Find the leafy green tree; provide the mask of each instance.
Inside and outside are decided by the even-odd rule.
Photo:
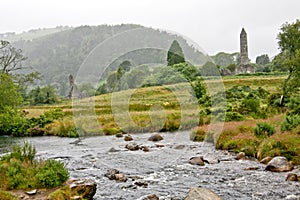
[[[4,73],[0,73],[0,110],[1,110],[6,106],[8,106],[15,107],[21,104],[22,100],[21,94],[17,91],[17,87],[12,78],[11,75]]]
[[[300,20],[296,20],[296,22],[290,24],[286,23],[281,27],[281,31],[278,36],[278,38],[279,42],[278,42],[280,50],[281,50],[280,54],[284,55],[285,58],[282,63],[287,68],[289,73],[287,79],[285,79],[283,86],[283,97],[289,96],[290,94],[294,93],[296,89],[300,86],[299,80],[300,76]],[[280,102],[283,104],[284,101]]]
[[[175,64],[172,66],[171,67],[180,73],[190,82],[190,81],[194,81],[198,75],[199,74],[198,71],[196,67],[188,64],[189,63],[178,63],[180,64]]]
[[[256,64],[265,66],[266,65],[270,63],[270,60],[268,55],[266,54],[262,54],[264,55],[257,56],[256,59]]]
[[[167,60],[168,66],[171,66],[175,64],[184,63],[185,61],[184,55],[182,49],[179,44],[177,40],[174,40],[171,45],[167,53]]]
[[[49,85],[48,86],[42,87],[43,88],[38,87],[30,91],[28,95],[28,99],[30,103],[30,104],[34,105],[41,104],[52,104],[58,102],[58,98],[56,93],[53,87]]]

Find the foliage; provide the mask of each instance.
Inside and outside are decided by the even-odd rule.
[[[265,66],[266,65],[270,63],[270,60],[268,55],[266,54],[262,54],[264,55],[257,56],[256,59],[256,64]]]
[[[220,72],[217,66],[213,63],[208,61],[209,62],[207,62],[201,67],[200,72],[202,76],[220,76]]]
[[[182,49],[179,44],[177,40],[174,40],[171,45],[167,53],[167,60],[168,66],[170,66],[181,63],[184,63],[185,61],[184,55]]]
[[[5,107],[2,114],[1,112],[0,115],[0,130],[1,134],[5,135],[22,136],[30,136],[32,135],[31,130],[36,127],[43,128],[45,125],[50,123],[57,119],[61,119],[64,115],[62,111],[63,110],[59,108],[47,111],[42,115],[38,117],[26,118],[23,112],[19,110],[9,107]]]
[[[198,100],[198,101],[202,102],[201,101],[207,94],[206,88],[204,84],[203,83],[203,79],[198,77],[195,81],[191,83],[191,87],[193,88],[193,93],[192,93]]]
[[[50,188],[59,186],[63,184],[68,178],[69,174],[62,162],[54,160],[35,160],[35,155],[36,149],[30,144],[25,142],[23,146],[18,146],[14,147],[12,152],[3,157],[0,162],[0,174],[2,178],[0,180],[0,188],[5,190],[10,189],[22,189],[43,188],[47,187]]]
[[[267,123],[261,122],[259,123],[257,123],[257,125],[254,130],[255,136],[259,138],[264,138],[269,137],[275,133],[275,130],[273,126]]]
[[[7,106],[3,108],[0,114],[0,131],[1,135],[10,135],[19,136],[25,133],[28,128],[27,120],[24,115],[24,113],[14,108]]]
[[[22,100],[21,94],[17,91],[17,87],[14,83],[12,78],[11,75],[4,73],[0,73],[0,111],[4,109],[4,107],[8,106],[15,107],[21,104]]]
[[[289,109],[290,109],[286,114],[284,118],[284,120],[281,125],[281,130],[285,131],[289,131],[295,128],[299,125],[300,125],[300,97],[294,97],[296,98],[291,98],[288,104]]]
[[[31,90],[28,95],[27,100],[29,100],[29,101],[31,105],[46,104],[53,104],[58,102],[58,96],[57,96],[55,91],[53,87],[49,85],[41,88],[39,86],[36,88]]]
[[[21,49],[18,49],[14,47],[7,41],[0,40],[0,72],[9,74],[15,71],[23,69],[22,65],[21,65],[27,58],[23,56],[22,51]]]
[[[36,178],[39,185],[40,183],[40,187],[53,188],[61,185],[68,179],[69,175],[69,174],[65,167],[63,163],[59,161],[53,160],[49,159],[51,160],[46,160],[38,169],[38,171],[36,175]]]
[[[193,66],[188,64],[189,63],[178,63],[180,64],[176,64],[172,65],[172,68],[176,71],[183,75],[187,81],[191,82],[192,81],[196,80],[196,78],[198,75],[199,74],[197,68]]]
[[[237,58],[239,53],[233,53],[231,54],[223,52],[221,52],[213,56],[212,57],[212,58],[214,62],[217,66],[226,67],[230,66],[231,65],[236,65],[237,63]]]
[[[288,24],[289,23],[284,24],[281,28],[281,32],[278,34],[278,38],[279,42],[278,42],[280,50],[282,51],[279,53],[284,55],[284,59],[282,63],[284,65],[288,68],[289,74],[287,78],[284,82],[282,90],[283,90],[283,94],[284,96],[288,96],[294,92],[300,86],[298,80],[300,76],[300,20],[298,20],[294,23]]]
[[[31,143],[25,142],[24,142],[23,146],[18,145],[14,146],[13,145],[13,149],[11,153],[1,158],[1,160],[4,160],[8,162],[13,158],[17,160],[24,161],[28,161],[31,163],[33,163],[35,157],[36,151],[35,147],[30,144]]]
[[[0,199],[3,200],[17,200],[17,198],[11,194],[12,193],[5,191],[1,191],[0,189]]]

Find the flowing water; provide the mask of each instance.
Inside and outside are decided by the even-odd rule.
[[[79,139],[51,137],[36,137],[27,139],[37,148],[37,157],[59,159],[65,163],[70,173],[71,178],[79,178],[94,179],[97,183],[97,192],[93,199],[99,200],[101,199],[109,200],[124,199],[128,200],[135,199],[143,199],[148,195],[154,193],[162,199],[184,199],[188,191],[192,187],[203,187],[211,189],[219,195],[225,200],[270,199],[274,200],[279,199],[297,199],[300,195],[300,184],[297,182],[289,182],[285,181],[287,173],[275,173],[264,171],[264,166],[255,161],[246,160],[240,161],[235,160],[232,154],[222,151],[217,151],[212,144],[203,142],[198,143],[190,141],[188,132],[179,132],[175,133],[163,133],[164,140],[154,143],[147,140],[151,134],[137,134],[133,135],[134,140],[137,144],[147,146],[151,149],[148,153],[141,150],[135,151],[129,151],[124,146],[131,142],[125,142],[123,138],[118,138],[114,136],[107,136],[87,137]],[[114,168],[125,174],[128,179],[126,183],[121,183],[108,179],[104,175],[109,168]],[[221,160],[216,164],[205,164],[205,166],[189,165],[188,160],[194,156],[202,156]],[[256,171],[243,170],[248,167],[260,167]],[[137,182],[142,183],[140,187],[134,184]],[[0,141],[0,145],[3,144],[3,137]]]

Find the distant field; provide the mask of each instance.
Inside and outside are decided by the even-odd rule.
[[[71,101],[64,101],[59,104],[50,106],[38,106],[24,107],[23,109],[29,112],[28,117],[35,117],[40,115],[47,110],[55,108],[62,108],[69,116],[74,115],[78,124],[84,128],[86,132],[94,134],[107,134],[120,132],[119,126],[121,125],[123,129],[133,132],[138,132],[155,131],[157,126],[164,126],[158,123],[166,119],[165,127],[160,128],[171,131],[180,128],[188,128],[198,123],[198,111],[195,107],[195,101],[191,101],[192,97],[189,92],[190,88],[187,82],[173,85],[142,88],[114,93],[112,100],[112,94],[107,94],[74,101],[73,110]],[[236,86],[249,86],[255,88],[261,87],[273,93],[280,91],[279,88],[285,76],[276,76],[254,77],[229,77],[222,80],[226,89]],[[207,80],[207,84],[214,90],[216,90],[215,86],[220,85],[220,80]],[[130,116],[122,111],[130,109]],[[115,121],[121,121],[118,126]],[[112,114],[113,110],[111,104],[116,111]],[[131,126],[136,127],[131,129]],[[117,109],[121,110],[119,113]],[[151,125],[151,118],[153,122]],[[149,115],[150,110],[151,116]]]

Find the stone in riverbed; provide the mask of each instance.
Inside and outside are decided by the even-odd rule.
[[[244,152],[240,152],[240,154],[239,152],[235,158],[237,160],[245,160],[246,158],[246,154]]]
[[[265,169],[265,170],[273,172],[287,172],[293,170],[293,165],[289,162],[288,162],[287,158],[279,156],[275,157],[267,164],[267,165]]]
[[[189,162],[190,164],[195,165],[204,166],[204,164],[203,157],[194,157],[190,158]]]
[[[116,180],[118,182],[126,182],[127,180],[127,179],[124,174],[119,172],[119,170],[115,169],[108,169],[105,175],[103,175],[111,180]]]
[[[286,181],[293,181],[300,182],[300,175],[298,175],[293,173],[289,173],[287,176]]]
[[[132,141],[133,140],[132,136],[128,134],[128,136],[127,134],[124,138],[125,141]]]
[[[211,155],[207,155],[203,157],[203,161],[206,163],[211,164],[216,164],[220,162],[221,161],[217,158]]]
[[[148,138],[150,139],[147,140],[152,141],[154,142],[163,140],[163,137],[159,134],[157,133],[155,134]]]
[[[134,142],[132,142],[128,144],[124,147],[127,148],[128,150],[135,151],[140,149],[140,146]]]
[[[82,199],[92,200],[94,195],[95,195],[97,186],[96,182],[93,180],[86,180],[80,179],[76,179],[74,180],[68,180],[66,183],[67,187],[68,185],[72,192],[73,193],[77,195],[71,197],[71,199],[77,199],[75,198],[79,196],[81,200]]]
[[[147,200],[159,200],[159,196],[158,198],[156,194],[151,194],[147,196]]]
[[[205,188],[199,188],[193,187],[195,188],[191,188],[188,193],[184,200],[223,200],[217,194],[210,190]]]

